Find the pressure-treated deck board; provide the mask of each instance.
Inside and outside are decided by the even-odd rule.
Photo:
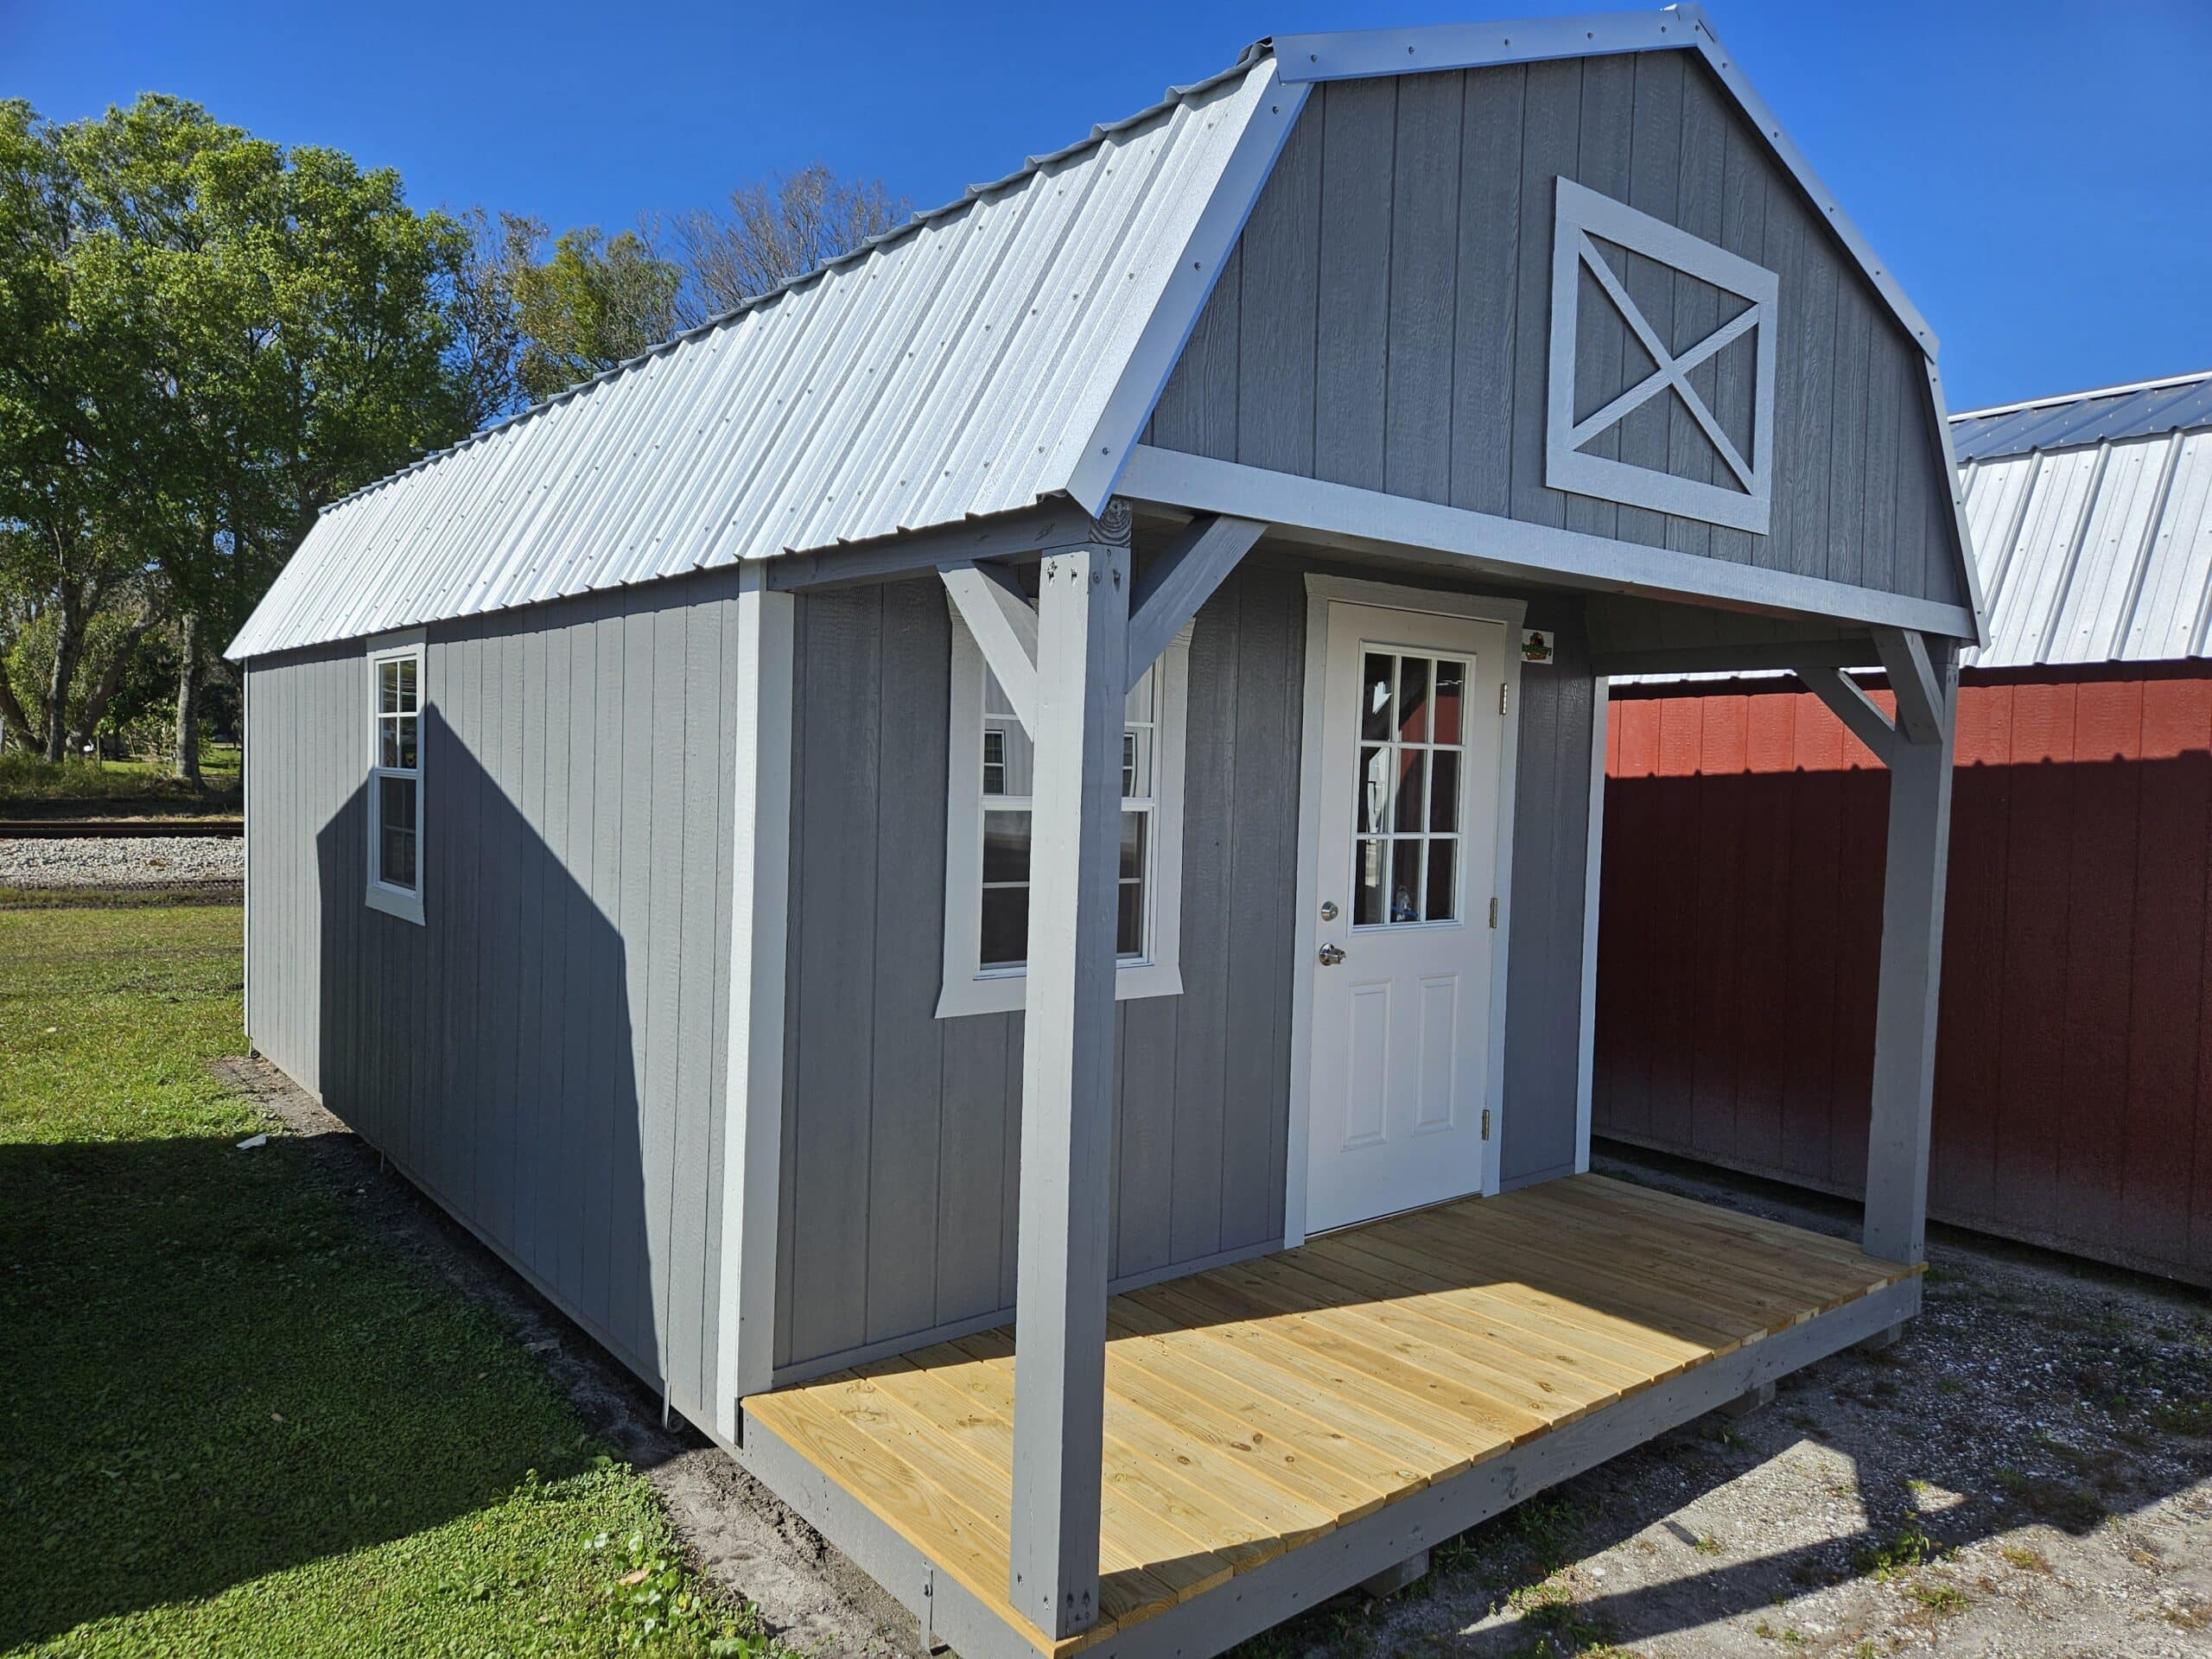
[[[1118,1296],[1109,1306],[1100,1624],[1076,1639],[1049,1644],[1015,1615],[1006,1599],[1014,1376],[1011,1334],[994,1332],[747,1400],[746,1411],[1037,1647],[1057,1656],[1092,1644],[1484,1462],[1717,1358],[1910,1277],[1913,1270],[1866,1256],[1851,1244],[1594,1176],[1580,1176],[1489,1200],[1468,1199],[1349,1230],[1291,1251]]]

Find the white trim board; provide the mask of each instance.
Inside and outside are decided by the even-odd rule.
[[[1306,1240],[1313,1001],[1319,893],[1319,813],[1324,793],[1323,761],[1328,610],[1332,602],[1503,623],[1513,632],[1525,624],[1526,601],[1335,575],[1308,573],[1298,821],[1291,1052],[1283,1249],[1296,1248]],[[1490,1051],[1485,1066],[1485,1094],[1493,1114],[1492,1134],[1484,1147],[1483,1191],[1497,1191],[1503,1138],[1505,1034],[1508,1006],[1514,816],[1521,704],[1521,658],[1509,648],[1503,666],[1508,690],[1498,761],[1498,830],[1493,875],[1499,917],[1491,943]]]
[[[1591,724],[1592,753],[1590,764],[1579,1011],[1574,1170],[1577,1173],[1588,1172],[1593,1105],[1595,1001],[1599,953],[1604,805],[1608,760],[1609,680],[1601,675],[1594,679]]]
[[[741,1435],[742,1396],[772,1387],[784,1090],[796,600],[767,586],[766,565],[744,566],[737,601],[741,679],[733,718],[736,726],[733,813],[730,988],[723,1107],[720,1302],[711,1429],[728,1444]]]
[[[1280,61],[1258,71],[1268,78],[1256,98],[1255,107],[1121,372],[1087,442],[1074,459],[1065,488],[1077,502],[1095,514],[1103,512],[1170,378],[1309,95],[1306,86],[1283,86]]]
[[[1777,359],[1777,274],[1675,226],[1560,176],[1555,181],[1545,481],[1548,486],[1764,535],[1769,531],[1774,467],[1773,409]],[[1598,237],[1745,302],[1745,308],[1677,353],[1654,327],[1592,240]],[[1672,391],[1677,409],[1698,423],[1719,461],[1713,474],[1733,474],[1736,486],[1611,458],[1585,448],[1652,399]],[[1575,383],[1581,327],[1581,276],[1586,269],[1656,365],[1649,375],[1579,421],[1575,412]],[[1748,457],[1740,452],[1688,375],[1747,333],[1754,338],[1753,402]]]
[[[980,790],[985,657],[956,605],[951,611],[946,818],[945,916],[943,931],[941,989],[934,1016],[939,1020],[1025,1011],[1027,980],[1023,969],[982,970],[980,965],[983,803]],[[1194,623],[1185,623],[1155,660],[1154,813],[1147,958],[1120,963],[1115,979],[1116,1001],[1182,994],[1179,958],[1189,648]],[[978,788],[963,788],[960,780],[976,780]]]
[[[1789,573],[1635,543],[1140,444],[1122,480],[1122,494],[1134,502],[1194,512],[1217,512],[1265,521],[1274,537],[1386,550],[1399,547],[1448,555],[1468,572],[1506,581],[1560,583],[1585,590],[1609,591],[1904,628],[1964,640],[1976,638],[1978,618],[1967,608]]]

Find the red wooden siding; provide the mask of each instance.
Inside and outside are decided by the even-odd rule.
[[[1930,1179],[1930,1214],[1948,1221],[2212,1285],[2212,673],[1990,676],[1961,690]],[[1595,1133],[1831,1191],[1857,1194],[1864,1179],[1887,785],[1885,771],[1815,697],[1778,689],[1679,696],[1617,692],[1609,722],[1593,1111]]]

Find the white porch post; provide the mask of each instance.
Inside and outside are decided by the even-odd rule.
[[[1916,674],[1911,660],[1885,647],[1900,713],[1882,753],[1890,772],[1888,836],[1862,1248],[1876,1257],[1910,1264],[1924,1259],[1924,1231],[1942,943],[1951,807],[1958,668],[1955,645],[1930,640]]]
[[[1049,1637],[1066,1637],[1097,1621],[1110,1121],[1113,1103],[1117,863],[1131,560],[1127,543],[1085,545],[1046,555],[1041,569],[1019,1216],[1014,1438],[1009,1599]]]

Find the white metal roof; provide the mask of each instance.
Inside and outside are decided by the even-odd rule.
[[[1680,49],[1699,52],[1927,356],[1930,397],[1942,408],[1933,334],[1751,86],[1698,6],[1653,11],[1285,38],[1251,48],[1233,68],[930,213],[785,287],[327,507],[228,650],[237,658],[365,636],[785,553],[813,551],[1016,510],[1055,495],[1102,509],[1313,81],[1598,54]]]
[[[1958,428],[1983,435],[1962,471],[1971,533],[1988,596],[1990,642],[1965,660],[1980,667],[2177,660],[2212,655],[2212,373],[2142,387],[2112,389],[1957,416]],[[2006,427],[2017,449],[2003,454]]]
[[[1134,357],[1241,142],[1251,134],[1269,163],[1302,99],[1278,86],[1273,57],[1255,54],[1212,81],[1171,92],[1169,100],[929,214],[798,283],[327,508],[228,651],[235,658],[353,638],[784,553],[834,546],[1020,508],[1067,487]],[[1241,210],[1221,238],[1220,258],[1243,222]]]

